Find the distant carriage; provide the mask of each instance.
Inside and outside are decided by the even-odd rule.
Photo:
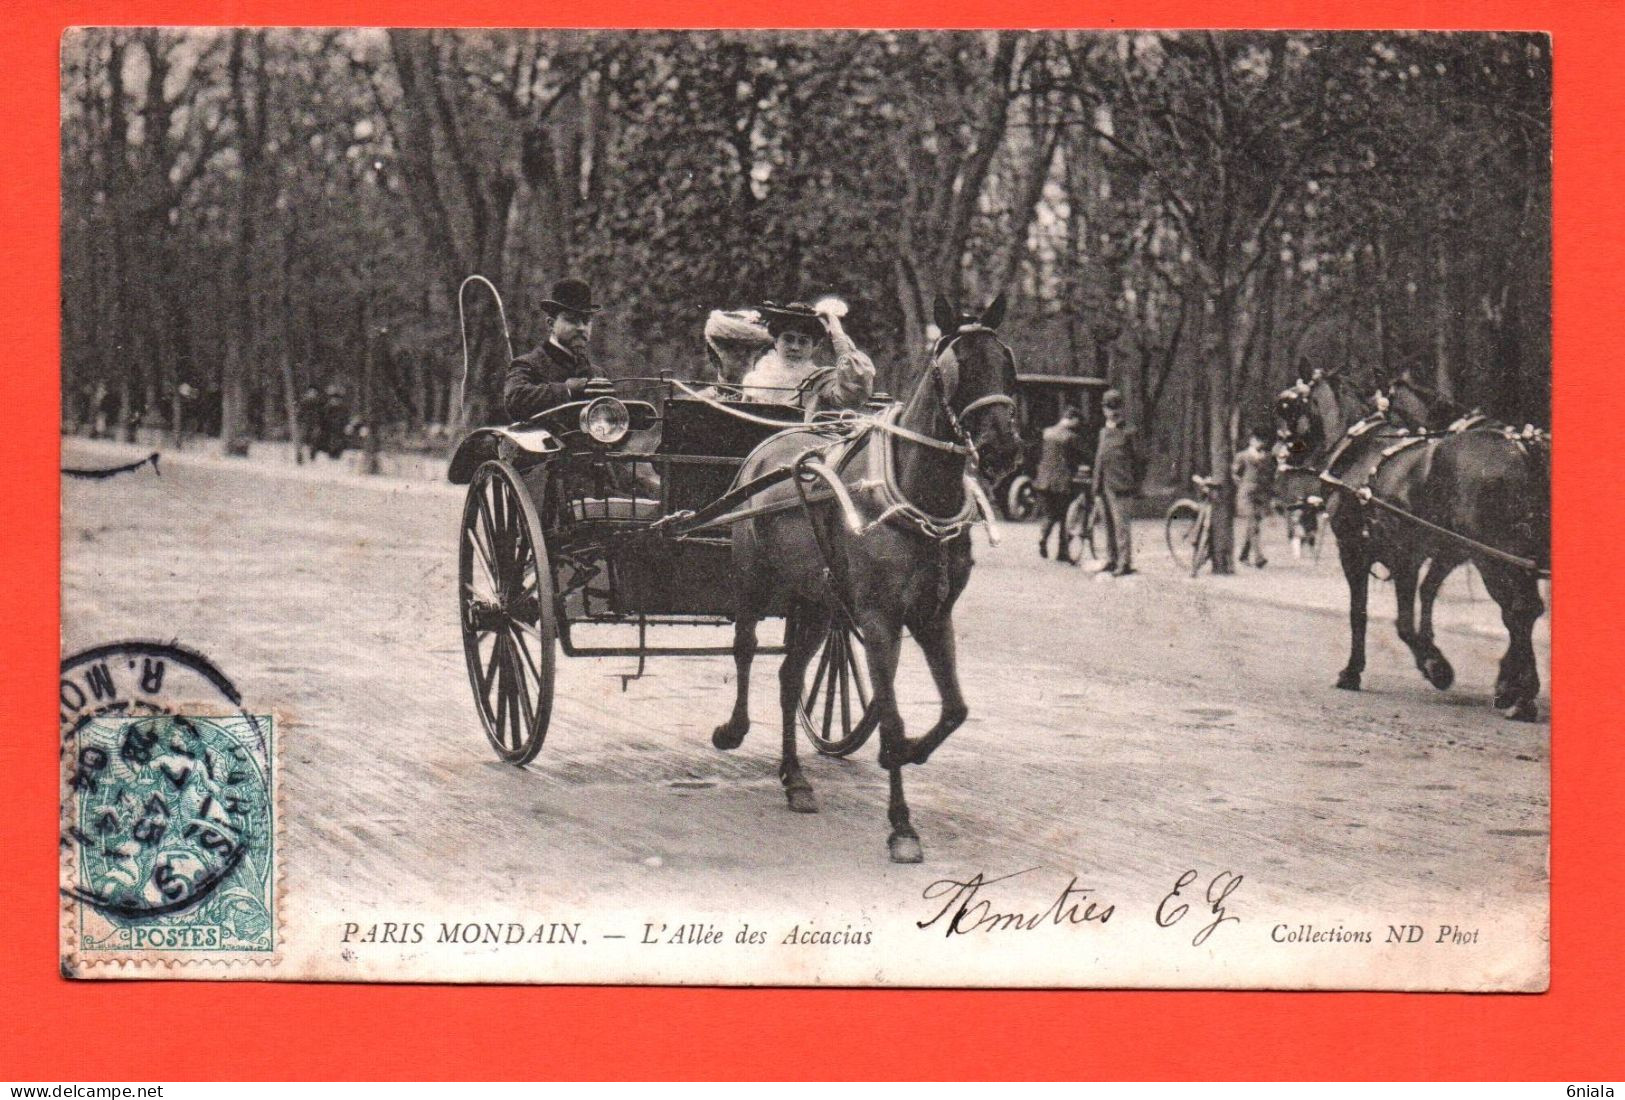
[[[1016,522],[1030,519],[1037,513],[1037,498],[1033,488],[1041,453],[1042,431],[1057,422],[1063,406],[1078,408],[1082,417],[1080,436],[1091,448],[1104,421],[1100,400],[1110,384],[1103,378],[1023,373],[1017,375],[1015,393],[1015,423],[1021,442],[1019,465],[991,486],[991,495],[1004,518]]]

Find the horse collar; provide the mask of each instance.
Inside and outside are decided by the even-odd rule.
[[[870,448],[870,477],[867,484],[877,493],[882,511],[867,527],[868,530],[894,520],[902,520],[928,538],[938,542],[946,542],[960,535],[981,520],[981,508],[968,491],[960,508],[953,516],[944,517],[933,515],[908,500],[897,479],[893,437],[902,430],[894,423],[901,409],[894,406],[881,415],[874,426],[879,429],[877,445]]]

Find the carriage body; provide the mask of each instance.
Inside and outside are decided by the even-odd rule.
[[[803,423],[799,406],[729,400],[725,406],[688,395],[699,385],[660,379],[611,382],[615,392],[558,406],[523,424],[477,429],[463,440],[450,461],[449,480],[469,486],[459,541],[459,609],[471,686],[489,739],[502,758],[520,765],[535,757],[550,722],[555,649],[570,657],[635,657],[639,675],[646,657],[731,654],[732,646],[713,636],[693,644],[650,641],[650,628],[729,625],[734,615],[731,532],[727,526],[691,529],[674,522],[723,498],[747,456],[768,436]],[[625,432],[606,441],[588,431],[588,417],[607,402],[614,419],[624,417]],[[826,720],[820,732],[808,707],[809,736],[825,751],[852,751]],[[844,636],[830,645],[848,646]]]
[[[550,564],[560,636],[570,652],[570,626],[584,624],[718,623],[732,617],[732,597],[728,582],[729,534],[726,530],[669,537],[652,532],[657,521],[703,507],[726,493],[746,456],[766,437],[801,422],[801,410],[782,404],[730,402],[729,406],[775,426],[735,417],[704,401],[684,395],[670,383],[630,383],[617,386],[616,399],[629,411],[626,435],[607,443],[593,438],[580,424],[590,399],[559,406],[524,424],[476,430],[461,443],[448,473],[453,483],[469,484],[482,463],[493,460],[505,463],[523,484],[538,517]]]

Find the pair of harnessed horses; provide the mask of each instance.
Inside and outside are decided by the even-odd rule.
[[[1395,585],[1398,633],[1426,680],[1441,691],[1451,686],[1455,672],[1435,641],[1432,618],[1434,602],[1443,581],[1462,564],[1472,562],[1498,605],[1510,639],[1495,682],[1494,706],[1511,719],[1535,720],[1540,681],[1532,643],[1533,625],[1545,609],[1538,582],[1549,575],[1549,437],[1530,428],[1520,432],[1482,417],[1465,417],[1441,431],[1439,405],[1415,384],[1402,384],[1369,412],[1336,372],[1318,372],[1278,395],[1275,408],[1279,434],[1287,449],[1286,470],[1314,471],[1325,490],[1327,511],[1349,591],[1350,654],[1335,686],[1358,691],[1364,670],[1368,588],[1373,565],[1383,563]]]

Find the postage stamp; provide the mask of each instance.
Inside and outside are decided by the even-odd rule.
[[[171,644],[139,642],[104,646],[67,659],[61,679],[63,965],[69,976],[102,962],[137,964],[209,959],[274,960],[277,949],[278,918],[273,716],[222,712],[239,702],[235,688],[204,656]]]

